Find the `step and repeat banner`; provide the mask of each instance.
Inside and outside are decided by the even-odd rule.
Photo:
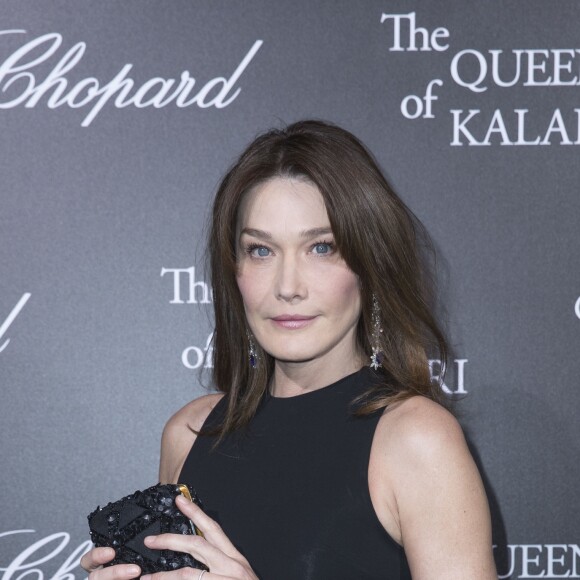
[[[304,118],[326,119],[351,130],[370,147],[397,191],[427,227],[437,248],[442,312],[454,352],[445,382],[484,478],[493,514],[494,549],[500,578],[580,578],[580,23],[580,3],[575,1],[477,2],[473,1],[295,0],[291,2],[204,0],[0,0],[0,498],[0,580],[85,578],[77,562],[89,545],[86,515],[97,506],[157,482],[160,434],[167,419],[186,402],[211,390],[207,369],[217,363],[211,352],[211,294],[205,269],[208,208],[220,178],[242,148],[259,132]],[[430,365],[434,378],[440,371],[440,360]]]

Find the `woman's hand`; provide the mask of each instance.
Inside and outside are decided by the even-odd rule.
[[[130,564],[121,564],[103,568],[102,565],[112,560],[115,556],[115,549],[103,547],[98,547],[91,550],[82,556],[80,564],[83,569],[89,573],[89,580],[126,580],[138,577],[141,572],[140,568],[136,565]]]
[[[198,580],[203,573],[203,580],[258,580],[249,563],[235,547],[225,534],[217,522],[210,518],[200,507],[179,495],[176,499],[176,504],[185,516],[192,520],[205,537],[194,535],[164,534],[145,538],[145,545],[152,549],[166,549],[188,553],[209,568],[209,572],[204,573],[198,569],[184,568],[169,572],[162,572],[144,576],[142,580]]]

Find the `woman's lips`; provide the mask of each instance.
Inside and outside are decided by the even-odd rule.
[[[276,317],[271,319],[275,325],[281,328],[290,329],[299,329],[303,328],[307,326],[315,320],[316,316],[309,317],[297,315],[293,315],[289,316],[282,316]]]

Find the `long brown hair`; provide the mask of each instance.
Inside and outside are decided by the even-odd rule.
[[[356,137],[340,127],[325,122],[309,120],[295,123],[257,136],[223,178],[214,201],[209,246],[215,317],[213,383],[227,397],[227,410],[218,431],[222,436],[248,424],[268,386],[274,367],[274,360],[257,344],[259,364],[251,369],[248,358],[249,341],[243,304],[236,280],[236,229],[238,209],[245,193],[258,184],[275,177],[307,179],[317,187],[323,197],[337,248],[348,266],[360,278],[362,310],[357,329],[357,340],[361,349],[370,355],[371,349],[373,295],[378,300],[383,330],[380,343],[383,382],[372,387],[358,402],[357,414],[367,414],[417,394],[440,400],[440,385],[431,381],[428,360],[430,355],[444,362],[448,356],[446,342],[431,311],[430,300],[430,278],[421,258],[421,250],[429,238],[420,223],[391,188],[370,153]]]

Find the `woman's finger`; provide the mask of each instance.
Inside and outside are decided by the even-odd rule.
[[[176,504],[180,511],[191,520],[204,535],[207,540],[230,557],[239,559],[241,555],[223,531],[220,525],[206,514],[199,506],[179,495],[176,499]]]
[[[81,559],[80,564],[83,569],[88,572],[90,580],[126,580],[138,577],[141,572],[139,566],[130,564],[124,564],[116,565],[104,568],[102,566],[115,558],[115,550],[111,548],[99,547],[101,548],[94,548],[85,554]]]
[[[106,563],[112,560],[115,556],[115,551],[111,548],[102,547],[91,549],[89,552],[85,553],[81,559],[80,564],[83,569],[89,573]]]
[[[238,553],[237,557],[231,557],[213,545],[206,539],[200,536],[173,534],[163,534],[155,536],[150,536],[145,538],[145,545],[150,548],[157,549],[166,549],[188,553],[204,564],[215,573],[219,573],[229,578],[239,579],[249,577],[246,573],[249,568],[247,561]]]
[[[174,571],[158,573],[142,576],[141,580],[199,580],[202,573],[202,571],[198,569],[188,568],[182,568]],[[203,575],[202,580],[233,580],[231,576],[225,576],[218,574],[211,573],[206,571]]]
[[[132,564],[120,564],[116,565],[97,569],[89,574],[89,580],[127,580],[139,577],[141,573],[139,566]]]
[[[230,559],[223,552],[214,546],[201,536],[173,534],[162,534],[155,536],[149,536],[144,539],[144,544],[149,548],[157,550],[161,550],[166,549],[190,554],[197,560],[209,567],[217,564],[220,559]]]

